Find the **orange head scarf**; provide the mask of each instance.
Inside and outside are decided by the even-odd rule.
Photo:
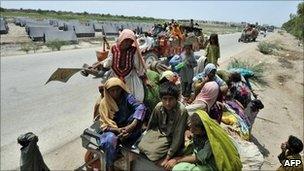
[[[130,93],[128,88],[127,87],[119,78],[113,77],[112,77],[105,82],[104,87],[104,96],[101,100],[99,108],[100,118],[102,131],[108,127],[117,127],[117,125],[114,120],[113,122],[114,115],[119,109],[115,101],[110,95],[108,91],[111,87],[118,86],[122,88],[125,92]]]

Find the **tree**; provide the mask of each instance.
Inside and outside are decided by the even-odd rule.
[[[303,2],[299,4],[298,3],[298,8],[297,13],[298,15],[304,17],[304,2]]]

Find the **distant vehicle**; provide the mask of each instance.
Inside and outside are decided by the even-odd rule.
[[[238,42],[242,42],[246,43],[249,42],[256,41],[257,35],[258,37],[259,32],[255,27],[254,25],[248,25],[243,31],[243,32],[241,36],[238,40]]]
[[[267,32],[273,32],[274,30],[274,26],[271,26],[267,27]]]

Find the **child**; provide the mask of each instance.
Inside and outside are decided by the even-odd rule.
[[[193,135],[193,153],[187,156],[177,157],[170,160],[169,161],[166,166],[166,169],[169,169],[173,167],[173,171],[176,170],[186,170],[184,171],[191,170],[228,170],[241,171],[242,166],[238,152],[232,141],[230,139],[228,135],[215,121],[211,119],[205,111],[199,110],[197,112],[190,116],[190,130]]]
[[[211,34],[209,39],[209,43],[206,48],[206,53],[207,61],[208,63],[212,63],[217,66],[219,66],[218,62],[218,58],[220,58],[220,51],[218,39],[218,35],[216,34]]]
[[[149,159],[159,165],[164,167],[170,159],[176,156],[183,150],[184,140],[184,134],[186,129],[187,123],[188,114],[185,108],[178,100],[180,95],[178,86],[171,82],[165,82],[160,85],[159,95],[161,99],[161,102],[159,102],[153,111],[150,119],[148,125],[147,129],[146,134],[144,134],[138,146],[141,152],[145,154]]]
[[[217,170],[216,167],[215,161],[208,138],[206,131],[202,122],[198,114],[194,113],[190,118],[190,130],[193,135],[193,142],[194,148],[193,150],[194,154],[192,155],[177,158],[176,163],[181,163],[173,168],[175,169],[173,170],[187,170],[186,164],[187,166],[188,164],[189,171],[191,167],[196,167],[200,170]],[[192,164],[193,163],[201,163],[197,165]]]
[[[189,98],[191,94],[192,85],[193,81],[192,82],[194,75],[194,67],[198,66],[197,65],[197,62],[195,58],[194,59],[194,54],[192,48],[192,43],[186,41],[184,45],[184,51],[181,55],[184,66],[181,68],[180,73],[181,80],[182,84],[182,95],[187,98]]]
[[[301,165],[295,166],[296,165],[289,167],[284,167],[284,164],[286,160],[293,160],[291,159],[297,160],[301,160],[301,155],[299,154],[303,149],[303,144],[301,140],[294,136],[290,135],[288,141],[281,144],[282,153],[277,157],[282,165],[276,170],[279,171],[301,171],[303,170],[303,163],[299,164]]]

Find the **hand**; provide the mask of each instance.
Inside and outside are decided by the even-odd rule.
[[[120,129],[121,131],[122,132],[118,134],[118,138],[123,139],[127,138],[130,134],[129,132],[128,132],[124,129]]]
[[[171,159],[166,163],[164,167],[165,167],[166,170],[171,170],[178,162],[176,161],[178,160],[174,158],[172,159]]]
[[[216,101],[216,104],[219,109],[223,111],[227,110],[223,103],[222,103],[218,101]]]
[[[185,133],[185,138],[187,139],[191,139],[193,136],[192,132],[188,130],[186,130]]]
[[[219,67],[220,66],[217,61],[216,66]]]
[[[281,146],[282,151],[286,151],[287,149],[287,143],[285,142],[286,143],[282,143]]]
[[[148,79],[146,82],[145,80],[145,84],[147,87],[152,89],[153,87]]]
[[[169,157],[168,156],[162,161],[161,166],[164,167],[165,167],[166,163],[169,161]]]
[[[121,128],[110,128],[110,131],[114,133],[119,134],[123,131],[122,130]]]

